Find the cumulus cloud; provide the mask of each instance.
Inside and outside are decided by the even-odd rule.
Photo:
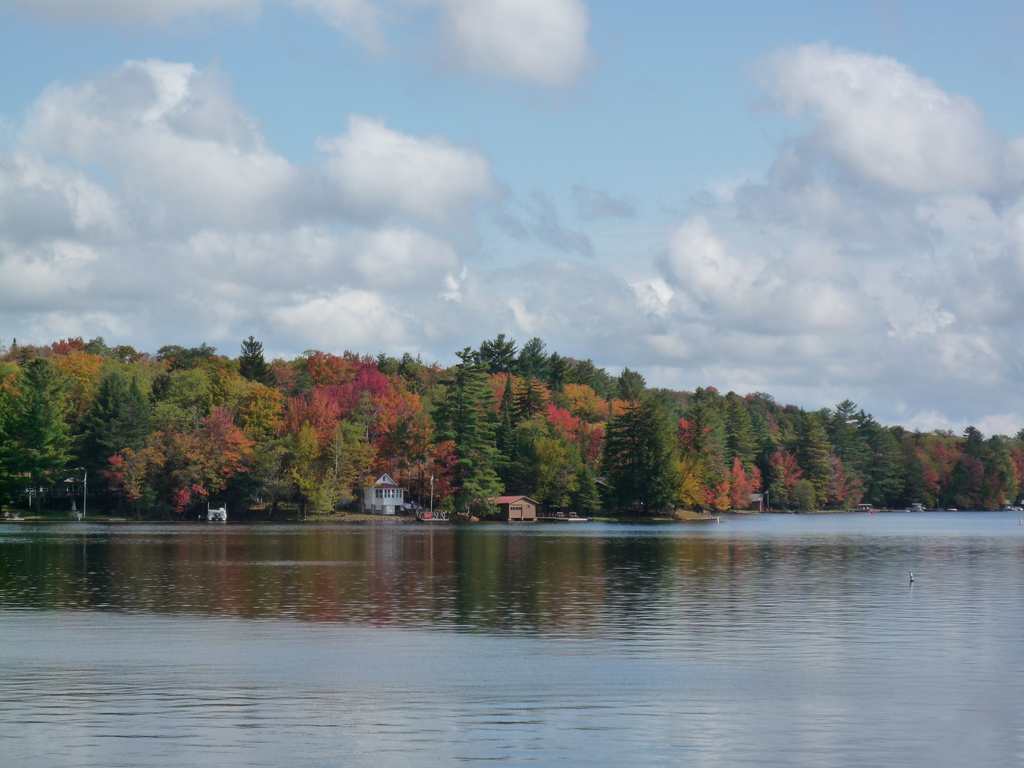
[[[157,23],[191,15],[215,13],[252,13],[259,9],[261,0],[12,0],[14,6],[57,19]]]
[[[555,202],[542,191],[523,197],[502,189],[484,155],[436,136],[413,136],[373,118],[354,117],[340,136],[325,138],[309,166],[296,165],[275,150],[220,76],[184,63],[133,61],[105,77],[47,87],[17,126],[11,150],[0,154],[0,324],[6,336],[42,340],[55,334],[106,335],[145,347],[205,340],[232,351],[240,338],[255,332],[273,349],[294,352],[313,346],[422,354],[447,360],[452,350],[499,331],[544,337],[554,349],[612,366],[642,368],[652,384],[767,390],[783,400],[817,407],[851,396],[882,418],[1010,426],[1024,410],[1024,396],[1018,394],[1019,298],[1024,290],[1024,190],[1008,159],[1024,145],[992,133],[972,105],[892,61],[817,46],[778,54],[767,85],[807,131],[783,143],[769,168],[704,197],[666,231],[661,252],[647,261],[627,253],[618,264],[574,257],[597,251],[589,236],[566,225]],[[481,208],[493,214],[526,256],[484,261],[474,223]],[[930,156],[933,127],[911,128],[903,103],[936,106],[952,128],[942,160]],[[872,73],[851,91],[865,90],[863,127],[842,124],[844,68]],[[872,150],[892,111],[892,143],[905,143],[908,152]],[[983,173],[952,161],[975,146]],[[815,55],[821,81],[799,60]],[[580,192],[588,206],[608,202],[588,191]],[[920,168],[934,161],[938,175],[929,181]],[[883,97],[889,87],[902,94],[896,102]]]
[[[342,288],[327,295],[310,297],[272,311],[272,319],[296,339],[308,340],[325,348],[363,350],[373,347],[397,350],[408,344],[406,325],[409,321],[401,310],[383,296],[371,291]]]
[[[295,7],[309,9],[317,13],[329,24],[343,31],[351,33],[355,38],[373,49],[380,49],[384,43],[379,8],[370,0],[291,0]]]
[[[807,132],[784,143],[763,178],[729,184],[728,194],[708,194],[676,225],[658,265],[663,287],[649,281],[636,284],[638,298],[660,327],[646,337],[650,350],[662,358],[663,372],[679,367],[719,386],[764,389],[797,402],[824,404],[830,393],[851,395],[883,417],[912,420],[916,412],[954,424],[1024,410],[1013,383],[1019,375],[1015,334],[1018,298],[1024,285],[1024,264],[1019,257],[1022,187],[1003,161],[1018,144],[993,133],[973,102],[951,94],[892,59],[811,44],[773,55],[763,73],[765,87],[782,109],[804,119]]]
[[[224,83],[214,74],[201,72],[191,65],[151,60],[129,62],[107,77],[78,84],[50,86],[32,106],[23,131],[23,144],[36,151],[83,165],[98,166],[117,179],[124,199],[132,202],[135,216],[153,226],[172,228],[187,224],[239,225],[266,221],[277,214],[296,177],[291,163],[268,148],[255,122],[233,101]]]
[[[403,0],[399,2],[384,0],[13,0],[15,6],[48,18],[70,21],[88,20],[121,23],[163,23],[187,17],[213,14],[243,16],[255,16],[264,5],[279,4],[316,14],[323,21],[378,53],[387,48],[387,21],[405,16],[400,11],[419,9],[438,23],[443,54],[450,62],[468,71],[549,87],[565,86],[575,81],[587,64],[589,16],[583,0]]]
[[[402,134],[371,118],[356,116],[350,118],[347,132],[339,137],[319,140],[318,146],[325,156],[328,174],[346,204],[370,212],[397,210],[407,215],[429,220],[442,219],[463,211],[473,202],[490,194],[493,183],[488,163],[479,153],[454,146],[441,138],[421,138]]]
[[[991,190],[998,182],[999,166],[1004,150],[991,134],[980,111],[969,99],[947,93],[930,81],[914,73],[894,59],[853,52],[818,44],[784,50],[773,57],[766,68],[769,91],[781,106],[793,114],[808,114],[819,126],[815,138],[827,146],[834,156],[865,177],[897,189],[920,193],[951,191]]]
[[[473,70],[553,86],[567,85],[577,78],[586,64],[587,54],[588,13],[581,0],[436,0],[443,13],[444,33],[453,53],[461,63]]]

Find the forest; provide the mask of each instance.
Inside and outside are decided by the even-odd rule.
[[[343,513],[358,508],[360,489],[383,471],[392,475],[415,503],[433,503],[458,515],[489,515],[488,498],[504,493],[530,495],[547,510],[651,516],[679,510],[716,512],[749,509],[752,494],[764,493],[771,510],[850,509],[864,502],[878,508],[903,508],[916,501],[929,508],[992,509],[1017,502],[1024,473],[1024,435],[986,437],[971,426],[962,434],[911,431],[881,424],[849,400],[816,412],[778,403],[767,393],[723,394],[711,386],[687,392],[649,388],[641,374],[627,368],[616,376],[591,362],[550,353],[540,338],[522,343],[502,335],[456,353],[456,363],[447,367],[413,358],[310,351],[290,360],[266,360],[261,342],[249,336],[233,358],[204,343],[197,347],[165,346],[153,354],[95,339],[67,338],[45,346],[0,346],[0,504],[11,510],[67,510],[87,477],[89,510],[145,518],[191,518],[210,503],[224,504],[254,519]]]

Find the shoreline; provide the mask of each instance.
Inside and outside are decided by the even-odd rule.
[[[870,512],[855,510],[764,511],[732,511],[715,514],[703,514],[689,511],[643,517],[627,515],[599,514],[590,516],[585,522],[603,524],[680,525],[715,524],[731,518],[795,515],[809,516],[895,514],[916,515],[926,513],[968,514],[1002,512],[1010,514],[1011,510],[957,510],[933,509],[920,512],[903,509],[877,509]],[[226,525],[270,526],[299,525],[384,526],[425,525],[414,517],[373,515],[364,513],[354,513],[337,516],[310,516],[304,519],[269,520],[265,519],[230,519]],[[110,515],[95,515],[81,521],[62,517],[30,515],[11,518],[0,518],[0,524],[45,525],[76,525],[85,524],[117,526],[122,525],[225,525],[200,519],[139,519]],[[435,521],[432,526],[454,526],[510,524],[504,520],[485,520],[475,522]],[[561,521],[536,520],[541,524]]]

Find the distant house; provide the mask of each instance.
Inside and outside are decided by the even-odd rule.
[[[535,521],[537,517],[538,502],[530,497],[518,495],[519,496],[507,496],[493,497],[488,500],[490,504],[497,506],[502,516],[509,522],[518,521]]]
[[[749,501],[749,509],[758,512],[764,512],[764,494],[760,493],[751,493]]]
[[[364,487],[363,494],[363,511],[370,514],[391,515],[396,515],[404,503],[404,489],[398,485],[390,475],[386,473],[378,478],[373,485]]]

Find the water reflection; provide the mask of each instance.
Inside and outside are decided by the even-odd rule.
[[[0,526],[0,745],[11,765],[367,765],[439,765],[480,760],[525,764],[652,765],[679,762],[730,765],[1012,765],[1024,758],[1024,732],[1016,715],[1024,701],[1020,638],[1024,625],[1024,532],[1010,516],[996,514],[742,519],[702,529],[665,526],[396,527]]]
[[[377,626],[434,627],[572,634],[643,631],[678,621],[695,633],[714,631],[720,624],[754,625],[798,597],[804,607],[794,619],[842,615],[843,624],[883,609],[888,599],[905,598],[906,572],[912,568],[927,582],[929,566],[939,568],[947,599],[992,588],[983,606],[1006,593],[1006,583],[1021,583],[1024,535],[1006,524],[996,537],[983,528],[974,539],[946,531],[920,530],[916,536],[852,529],[840,519],[834,529],[765,537],[743,522],[710,532],[666,526],[598,526],[583,532],[558,526],[524,528],[421,528],[412,526],[234,527],[187,526],[110,528],[96,527],[5,528],[0,533],[0,606],[8,608],[76,608],[340,622]],[[952,567],[960,583],[948,584]],[[1000,517],[984,521],[999,527]]]

